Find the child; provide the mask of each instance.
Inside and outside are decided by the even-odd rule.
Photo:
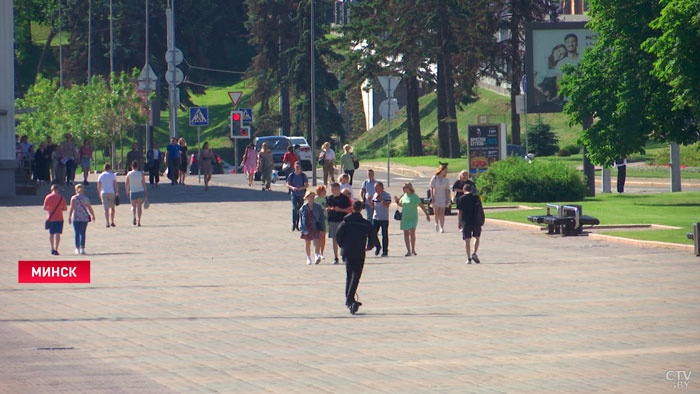
[[[465,243],[467,258],[467,264],[471,264],[472,259],[478,265],[480,262],[477,253],[480,241],[481,229],[485,221],[485,217],[483,207],[480,198],[472,193],[472,188],[468,185],[463,186],[464,195],[460,197],[457,202],[458,216],[458,227],[462,232],[463,239]],[[471,237],[475,238],[473,255],[471,252]]]
[[[345,190],[349,190],[350,194],[349,198],[351,202],[354,201],[354,192],[352,188],[350,175],[346,174],[344,174],[339,177],[340,183],[340,187],[341,193]]]

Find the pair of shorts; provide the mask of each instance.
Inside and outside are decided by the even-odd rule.
[[[116,204],[115,205],[115,200],[116,194],[114,193],[104,193],[102,195],[101,194],[102,204],[105,210],[112,208],[115,208]]]
[[[478,238],[481,236],[481,226],[471,225],[463,225],[462,232],[463,240],[469,239],[473,237]]]
[[[145,192],[143,191],[139,191],[133,192],[134,191],[130,192],[130,201],[133,201],[137,199],[144,199],[145,195]]]
[[[62,234],[63,227],[64,221],[49,221],[49,229],[48,229],[50,234]]]
[[[328,237],[331,238],[335,238],[336,233],[341,222],[328,222]]]

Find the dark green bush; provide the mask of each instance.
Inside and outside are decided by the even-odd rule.
[[[573,144],[569,144],[571,145],[567,145],[562,148],[563,149],[567,151],[572,155],[575,155],[581,152],[581,147],[577,145]]]
[[[561,149],[557,154],[558,157],[567,157],[571,155],[571,153],[566,149]]]
[[[482,174],[476,181],[477,187],[480,193],[486,201],[548,202],[563,201],[578,201],[584,198],[586,190],[586,186],[581,173],[572,167],[556,161],[549,162],[536,160],[531,163],[515,157],[510,157],[505,160],[496,162],[491,165],[486,173]]]
[[[551,126],[538,120],[528,131],[527,136],[528,134],[529,151],[533,153],[537,156],[550,156],[555,154],[559,151],[558,142],[558,138],[555,133],[551,130]]]

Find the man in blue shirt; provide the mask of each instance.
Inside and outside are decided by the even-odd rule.
[[[370,201],[374,195],[375,191],[375,186],[377,182],[374,177],[375,177],[373,169],[369,169],[367,173],[369,178],[362,183],[361,190],[361,196],[366,212],[366,217],[368,221],[372,222],[373,218],[373,209],[370,203]]]
[[[177,142],[177,138],[172,138],[170,144],[166,148],[167,152],[166,157],[168,173],[168,177],[171,181],[171,185],[176,185],[179,177],[180,155],[180,146]]]
[[[296,161],[294,167],[294,172],[287,177],[287,182],[286,184],[290,192],[292,205],[292,231],[299,230],[299,211],[304,202],[304,196],[308,187],[308,178],[302,171],[301,165],[300,161]]]

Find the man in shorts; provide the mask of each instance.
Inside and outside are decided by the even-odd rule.
[[[116,198],[119,197],[119,190],[116,175],[111,170],[111,165],[107,162],[104,166],[104,171],[98,178],[98,194],[99,194],[104,208],[106,221],[106,227],[116,227],[114,222],[116,207]],[[111,225],[110,222],[110,217],[111,219]]]
[[[336,183],[331,183],[331,189],[332,195],[328,197],[327,202],[326,209],[328,212],[328,222],[329,226],[328,233],[329,238],[333,238],[334,264],[339,264],[338,251],[338,244],[335,237],[338,227],[346,215],[352,211],[351,204],[349,198],[340,192],[340,184]]]
[[[481,229],[485,221],[485,217],[483,208],[480,197],[473,194],[471,186],[465,184],[463,189],[464,193],[457,202],[458,216],[458,227],[462,232],[462,236],[465,243],[467,258],[467,264],[471,264],[472,259],[478,265],[480,262],[477,253],[480,241]],[[471,252],[471,237],[475,238],[473,255]]]

